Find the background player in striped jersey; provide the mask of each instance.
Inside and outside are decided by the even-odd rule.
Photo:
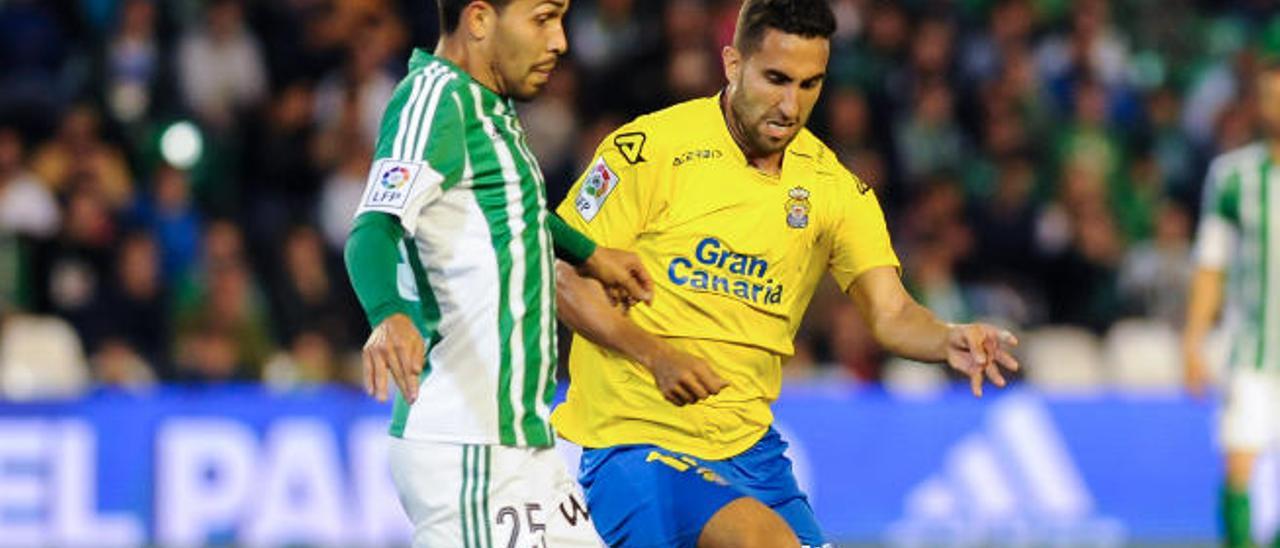
[[[648,280],[633,254],[598,247],[546,211],[543,177],[525,139],[513,102],[536,96],[567,47],[562,24],[569,0],[439,0],[443,30],[435,55],[417,49],[385,113],[372,168],[346,250],[346,263],[354,287],[374,329],[365,347],[364,362],[369,390],[384,400],[389,373],[398,387],[390,430],[392,474],[402,502],[415,527],[415,546],[600,545],[573,480],[554,450],[549,407],[555,388],[556,349],[552,238],[558,255],[580,265],[580,271],[605,283],[624,299],[647,299]]]
[[[1207,176],[1196,248],[1197,270],[1193,278],[1184,337],[1187,387],[1194,393],[1202,393],[1209,377],[1201,344],[1222,307],[1224,283],[1229,280],[1229,296],[1242,316],[1233,339],[1220,435],[1226,455],[1226,477],[1221,506],[1228,546],[1244,546],[1250,543],[1250,510],[1248,488],[1256,455],[1280,441],[1280,64],[1273,63],[1260,72],[1255,90],[1264,140],[1219,156],[1212,162]]]

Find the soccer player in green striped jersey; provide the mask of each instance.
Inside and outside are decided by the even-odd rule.
[[[528,100],[540,91],[567,45],[561,24],[570,0],[438,0],[443,34],[434,54],[416,49],[384,115],[374,161],[345,253],[350,278],[373,329],[364,351],[365,383],[381,400],[386,397],[388,372],[398,387],[390,429],[389,461],[401,501],[414,525],[414,546],[600,546],[577,485],[554,449],[549,407],[555,390],[556,336],[554,281],[556,256],[578,265],[580,271],[613,289],[615,296],[632,301],[649,299],[650,283],[635,255],[598,246],[546,210],[543,176],[516,115],[514,100]]]
[[[1220,436],[1226,455],[1226,478],[1221,507],[1227,546],[1251,546],[1248,488],[1256,455],[1280,441],[1280,64],[1274,64],[1261,71],[1255,91],[1265,139],[1217,157],[1209,169],[1196,245],[1198,269],[1193,279],[1184,338],[1187,387],[1194,393],[1202,393],[1208,377],[1201,345],[1221,307],[1224,285],[1229,285],[1229,296],[1242,316],[1233,339]]]

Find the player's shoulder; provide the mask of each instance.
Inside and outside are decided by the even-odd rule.
[[[805,127],[798,135],[788,149],[785,161],[798,163],[810,179],[816,183],[827,187],[837,194],[851,197],[862,198],[874,197],[871,187],[850,171],[841,161],[838,155]]]
[[[1260,165],[1269,154],[1265,143],[1255,142],[1221,153],[1212,160],[1209,168],[1210,174],[1217,176],[1227,176],[1232,172]]]
[[[674,151],[691,142],[709,139],[715,123],[724,123],[715,117],[719,115],[718,104],[714,97],[689,100],[651,113],[639,116],[621,126],[610,135],[607,143],[632,152],[632,156],[659,157],[669,155]]]

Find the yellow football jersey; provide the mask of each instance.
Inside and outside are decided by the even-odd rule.
[[[652,306],[634,306],[629,315],[638,325],[683,350],[705,359],[731,386],[700,404],[678,407],[664,400],[648,370],[579,336],[574,339],[570,359],[571,382],[566,401],[553,412],[553,423],[563,437],[587,448],[646,443],[708,459],[729,458],[747,449],[762,437],[773,420],[769,404],[779,396],[782,360],[793,352],[793,338],[820,277],[829,270],[843,289],[871,267],[898,266],[876,196],[840,164],[834,153],[804,129],[787,148],[779,178],[754,169],[729,134],[717,96],[686,102],[634,120],[606,138],[589,167],[557,210],[567,222],[602,245],[636,251],[656,283]]]

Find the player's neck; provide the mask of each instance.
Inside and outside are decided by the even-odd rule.
[[[474,80],[482,86],[499,95],[506,96],[499,84],[500,80],[497,75],[489,56],[480,51],[474,46],[474,42],[470,42],[455,32],[456,35],[441,37],[433,54],[436,57],[449,61],[464,71]]]
[[[720,104],[723,118],[730,135],[750,165],[767,175],[778,176],[781,172],[783,155],[783,151],[768,153],[762,153],[754,150],[748,143],[745,137],[744,132],[732,114],[730,105],[729,93],[727,89],[722,93]]]
[[[1272,138],[1267,141],[1269,151],[1273,163],[1280,163],[1280,138]]]

